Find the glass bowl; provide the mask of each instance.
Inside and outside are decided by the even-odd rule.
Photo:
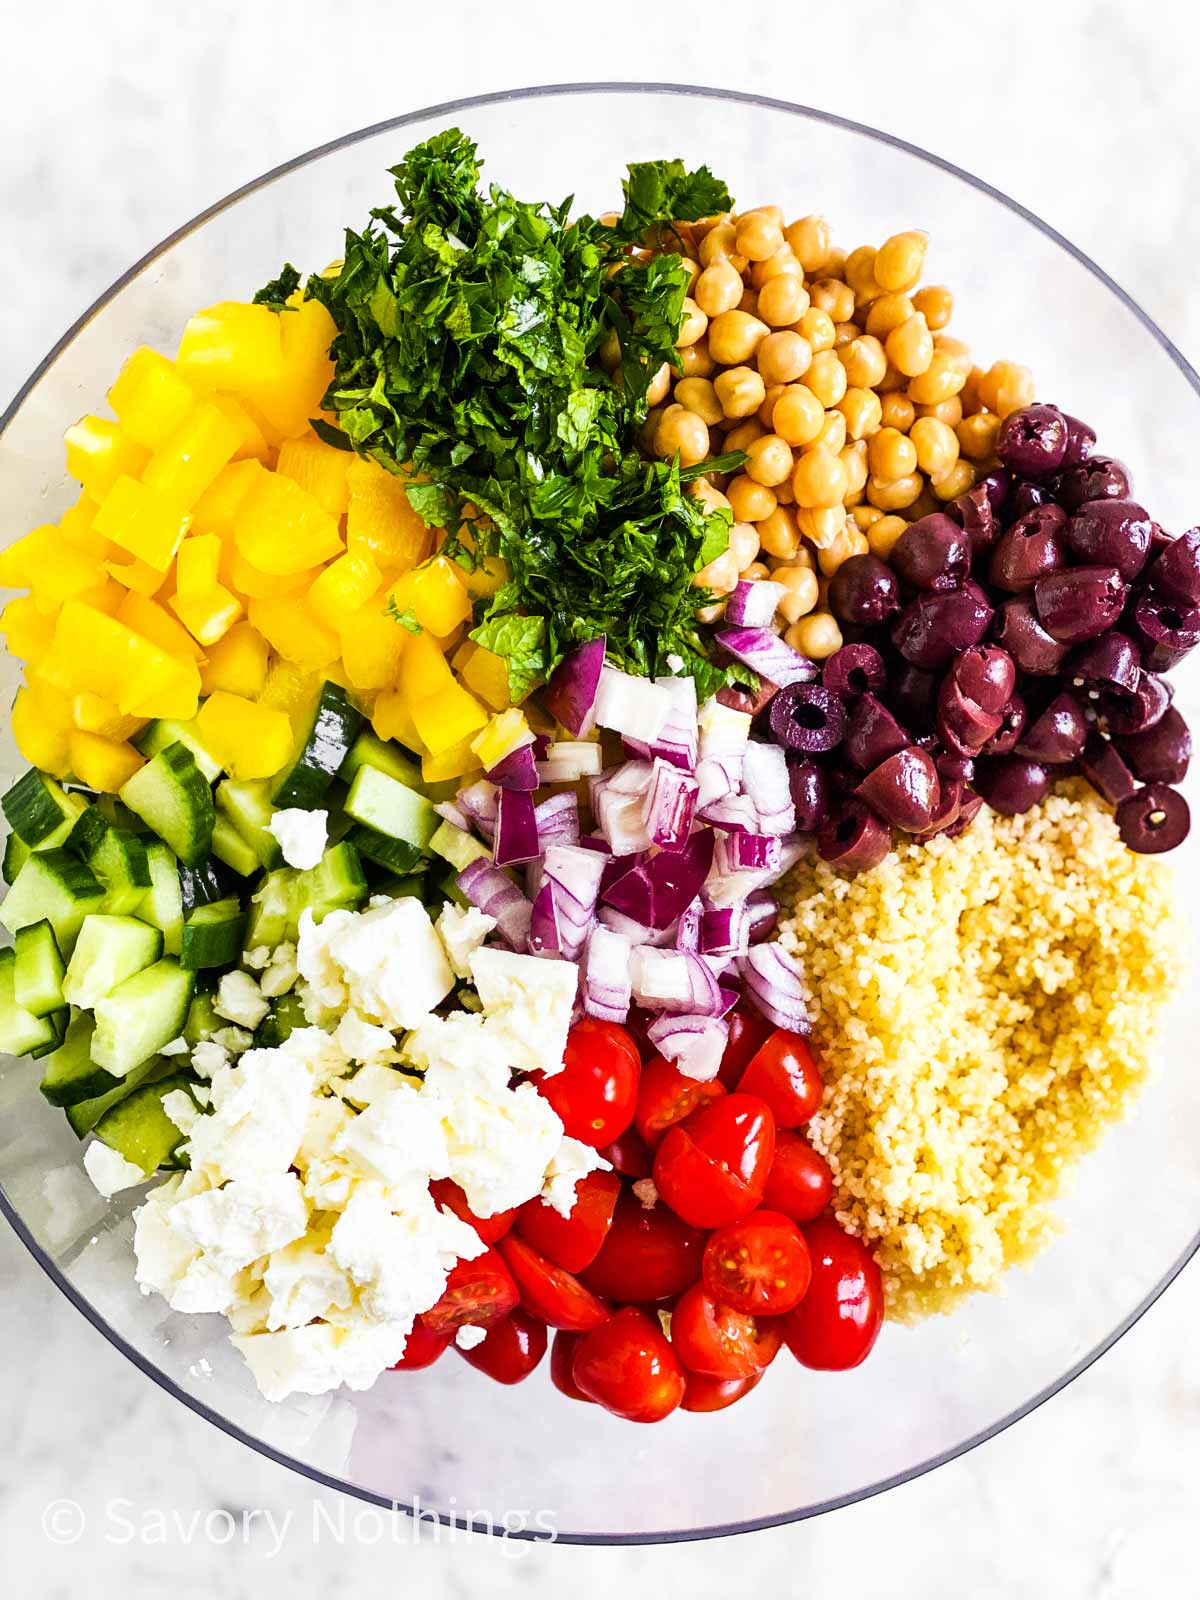
[[[787,1523],[878,1492],[956,1456],[1026,1414],[1112,1345],[1178,1273],[1200,1244],[1200,1076],[1193,1070],[1200,1005],[1193,980],[1170,1021],[1160,1073],[1134,1116],[1089,1159],[1059,1209],[1066,1230],[1031,1268],[1011,1273],[1003,1291],[913,1329],[887,1327],[870,1362],[850,1375],[812,1374],[783,1357],[755,1395],[719,1416],[681,1415],[642,1431],[557,1394],[543,1367],[518,1391],[500,1387],[452,1357],[428,1373],[387,1375],[369,1392],[267,1405],[229,1345],[223,1318],[183,1318],[133,1286],[129,1216],[135,1197],[107,1207],[91,1189],[65,1119],[42,1102],[29,1063],[0,1064],[0,1209],[65,1295],[147,1375],[228,1433],[307,1476],[365,1499],[488,1529],[597,1542],[689,1538]],[[171,351],[190,312],[224,298],[244,298],[288,260],[315,270],[338,254],[342,228],[389,198],[388,166],[434,130],[456,122],[480,142],[488,174],[520,194],[575,201],[593,212],[612,206],[626,161],[671,155],[712,166],[742,202],[779,202],[790,216],[821,211],[848,245],[918,225],[932,236],[927,278],[954,288],[955,326],[986,362],[1004,355],[1029,363],[1042,393],[1095,424],[1103,445],[1126,460],[1152,513],[1174,530],[1191,520],[1195,439],[1200,436],[1200,380],[1159,329],[1100,269],[1024,209],[951,165],[876,132],[821,113],[740,94],[669,86],[589,85],[524,90],[431,108],[356,133],[267,173],[185,226],[121,278],[53,349],[4,416],[0,466],[6,540],[58,514],[73,496],[63,470],[62,429],[82,412],[98,409],[125,354],[143,342]],[[1188,904],[1198,903],[1196,838],[1175,857]],[[6,732],[1,777],[6,788],[20,764]],[[1180,675],[1180,703],[1197,700],[1196,668]],[[17,663],[3,659],[7,704],[18,681]]]

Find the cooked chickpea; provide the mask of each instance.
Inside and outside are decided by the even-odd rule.
[[[771,327],[779,328],[790,327],[798,321],[809,307],[810,298],[800,275],[792,273],[779,275],[766,282],[758,292],[758,316]]]
[[[795,507],[795,497],[790,478],[775,487],[774,491],[778,506]]]
[[[922,416],[915,421],[908,438],[915,449],[917,466],[931,478],[935,478],[947,471],[958,459],[960,451],[959,442],[952,428],[946,422],[931,416]]]
[[[814,353],[833,348],[836,335],[835,325],[829,314],[812,305],[801,317],[795,330],[807,340]]]
[[[856,528],[851,520],[847,519],[846,523],[832,542],[823,549],[818,550],[818,567],[825,577],[832,577],[841,565],[852,556],[869,553],[868,539]]]
[[[767,580],[770,575],[768,567],[762,561],[754,561],[740,574],[744,580],[753,581],[760,581]]]
[[[856,526],[860,531],[865,532],[876,522],[882,519],[884,514],[879,509],[864,503],[854,508],[852,515]]]
[[[934,352],[932,337],[921,314],[915,313],[912,317],[891,332],[885,342],[885,350],[890,361],[906,376],[910,378],[924,373],[930,365]]]
[[[777,507],[777,500],[771,489],[742,474],[731,479],[726,489],[736,521],[758,523],[770,515]]]
[[[906,477],[915,471],[917,464],[917,450],[910,437],[894,429],[884,427],[877,431],[869,441],[868,456],[872,476],[881,482],[890,483]]]
[[[792,483],[798,505],[805,508],[840,506],[846,490],[846,475],[844,465],[834,452],[821,446],[814,446],[800,457],[793,474]]]
[[[670,390],[673,375],[673,371],[669,364],[664,362],[652,378],[647,388],[646,395],[646,401],[651,406],[657,406],[665,400]]]
[[[938,404],[963,390],[967,381],[967,374],[952,355],[935,348],[928,366],[923,373],[913,377],[908,385],[908,394],[915,403],[923,405]]]
[[[804,376],[812,363],[813,353],[810,345],[801,335],[788,328],[768,334],[758,346],[756,367],[767,385],[791,383]]]
[[[853,318],[855,307],[854,291],[846,282],[832,278],[823,278],[812,284],[810,291],[812,305],[826,313],[834,323],[848,321]]]
[[[706,478],[702,477],[694,480],[688,486],[687,493],[701,502],[708,513],[718,509],[730,510],[729,499]]]
[[[877,512],[876,519],[867,526],[866,533],[870,552],[883,560],[887,560],[892,550],[909,525],[905,518],[892,514],[885,514]]]
[[[692,587],[705,589],[716,595],[729,595],[736,586],[740,573],[733,551],[728,548],[723,553],[697,572],[692,579]]]
[[[971,348],[964,341],[939,331],[934,337],[934,349],[947,355],[961,368],[965,375],[971,371],[973,359]]]
[[[786,642],[808,659],[816,661],[825,660],[842,647],[843,639],[838,623],[831,613],[814,611],[795,622],[786,631],[784,637]]]
[[[639,440],[641,447],[646,454],[654,454],[654,440],[657,429],[666,408],[662,407],[650,408],[639,432]]]
[[[834,350],[825,350],[815,354],[805,377],[806,384],[825,408],[835,407],[845,394],[848,384],[845,369]]]
[[[907,395],[898,390],[880,395],[881,417],[881,424],[886,427],[892,427],[901,432],[908,432],[915,418],[915,407]]]
[[[797,524],[802,535],[818,550],[826,547],[835,540],[845,524],[847,513],[842,505],[802,509],[797,512]]]
[[[981,397],[981,387],[985,376],[982,369],[973,366],[968,374],[959,392],[962,400],[965,415],[971,415],[984,410],[984,403]]]
[[[885,292],[906,291],[915,287],[923,270],[928,241],[927,235],[917,229],[894,234],[879,248],[874,261],[874,278]]]
[[[950,502],[973,487],[975,479],[975,470],[971,463],[961,458],[943,475],[932,483],[933,493],[940,502]]]
[[[741,276],[726,258],[719,258],[709,266],[703,269],[692,290],[695,302],[708,317],[712,318],[737,307],[741,299],[744,287]]]
[[[768,259],[783,247],[784,239],[782,228],[776,218],[762,209],[744,214],[736,224],[735,241],[735,252],[744,256],[750,261],[759,261]]]
[[[1002,419],[991,413],[979,412],[973,415],[964,417],[955,430],[962,454],[973,461],[985,461],[994,456]]]
[[[683,377],[708,377],[715,369],[715,364],[709,351],[706,339],[702,339],[695,344],[687,347],[679,352]]]
[[[708,331],[708,342],[711,355],[722,366],[735,366],[747,362],[753,357],[759,345],[769,332],[767,325],[755,317],[736,308],[722,313],[711,321]]]
[[[708,318],[691,297],[685,297],[683,304],[683,316],[680,331],[677,340],[677,348],[683,349],[695,344],[705,333],[708,326]]]
[[[858,324],[854,322],[835,323],[835,335],[834,348],[838,353],[848,346],[861,335],[862,330]]]
[[[756,417],[749,417],[735,427],[729,429],[723,442],[723,449],[728,452],[737,451],[746,451],[753,442],[762,437],[768,431]]]
[[[845,258],[844,269],[845,282],[853,292],[857,303],[873,300],[880,292],[881,286],[876,279],[874,272],[877,253],[874,247],[864,245],[856,248]]]
[[[780,276],[789,276],[798,277],[803,285],[803,268],[790,249],[786,245],[767,260],[752,262],[750,268],[750,278],[752,286],[761,292],[767,283]]]
[[[784,591],[777,604],[778,613],[789,623],[794,623],[812,611],[818,600],[818,581],[814,571],[807,567],[797,566],[777,569],[772,573],[772,580],[783,585]]]
[[[793,470],[794,460],[791,447],[778,434],[768,433],[750,444],[746,452],[749,459],[744,468],[745,473],[757,482],[772,488],[784,482]]]
[[[820,216],[809,215],[790,224],[785,231],[786,242],[792,250],[806,274],[813,274],[821,270],[829,255],[831,244],[831,231],[828,222]]]
[[[787,387],[783,384],[768,384],[766,390],[763,401],[756,414],[765,431],[772,431],[774,405]]]
[[[674,391],[674,401],[699,416],[710,427],[720,423],[724,416],[713,382],[706,378],[683,378],[676,383]]]
[[[953,310],[953,295],[948,288],[941,286],[928,286],[918,291],[912,298],[915,310],[925,315],[928,327],[934,331],[941,330],[950,322]]]
[[[758,304],[758,294],[749,286],[743,288],[743,292],[736,309],[752,317],[757,316]]]
[[[818,437],[825,422],[825,408],[810,388],[803,384],[790,384],[776,402],[772,416],[772,425],[775,431],[792,446],[802,446],[810,443]]]
[[[864,491],[868,476],[867,443],[863,440],[844,445],[838,454],[846,471],[847,483],[846,497],[859,495]]]
[[[866,329],[869,334],[884,341],[890,333],[914,315],[913,301],[907,296],[900,294],[881,294],[871,305],[867,314]]]
[[[845,419],[839,410],[831,409],[826,412],[820,433],[814,443],[814,447],[820,446],[838,454],[846,444],[847,434]]]
[[[736,252],[736,229],[725,217],[706,233],[699,246],[699,260],[703,269],[722,259],[727,259],[739,274],[744,270],[747,261]]]
[[[890,360],[883,378],[876,387],[878,393],[883,394],[905,388],[909,380]]]
[[[730,530],[727,550],[733,557],[740,575],[758,558],[760,547],[759,536],[754,524],[738,523],[732,526]]]
[[[765,384],[761,375],[752,367],[741,365],[729,367],[717,374],[713,380],[714,391],[726,418],[740,419],[752,416],[762,403],[765,396]]]
[[[963,410],[960,395],[956,394],[935,404],[917,405],[916,412],[918,418],[933,418],[953,428],[962,420]]]
[[[670,405],[663,413],[654,434],[654,454],[667,459],[678,456],[683,466],[697,465],[710,453],[710,440],[708,427],[700,417],[679,405]]]
[[[879,397],[871,387],[849,387],[837,407],[845,419],[847,432],[851,440],[861,440],[877,431],[882,421],[882,405]]]
[[[928,482],[926,482],[917,498],[901,511],[903,518],[910,523],[941,508],[940,504]]]
[[[847,253],[842,247],[834,246],[829,249],[824,267],[825,275],[830,276],[844,278]]]
[[[778,507],[769,516],[755,525],[764,551],[777,560],[792,560],[801,548],[799,531],[794,513],[786,507]]]
[[[1034,398],[1033,376],[1027,367],[1008,361],[997,361],[986,371],[980,384],[980,396],[987,409],[1004,419],[1013,412],[1031,404]]]
[[[852,386],[863,388],[873,388],[883,377],[887,368],[887,359],[884,347],[874,335],[858,335],[839,350],[839,357],[845,369],[848,383]]]
[[[921,492],[923,485],[923,479],[916,473],[885,481],[873,475],[868,480],[866,491],[869,502],[883,511],[898,511],[913,503]]]
[[[688,287],[689,293],[694,293],[694,286],[702,269],[698,261],[687,255],[682,255],[680,259],[682,266],[688,277]]]

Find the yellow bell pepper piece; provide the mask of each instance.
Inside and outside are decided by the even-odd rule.
[[[308,670],[317,670],[336,660],[341,652],[338,636],[328,628],[296,597],[251,599],[248,605],[248,619],[280,656]]]
[[[264,462],[268,456],[270,447],[262,428],[249,407],[232,394],[212,393],[211,401],[236,427],[238,434],[238,442],[232,458],[234,462],[252,458]]]
[[[316,577],[308,592],[307,603],[314,613],[332,628],[337,629],[354,613],[364,606],[379,588],[381,577],[378,569],[370,558],[360,554],[348,553],[337,558]]]
[[[463,572],[463,578],[469,594],[476,598],[491,598],[508,580],[510,575],[507,563],[497,556],[487,555],[482,558],[473,572]]]
[[[220,538],[215,534],[187,536],[180,547],[176,560],[176,584],[178,595],[193,596],[208,593],[218,582],[218,573],[222,547]]]
[[[161,604],[132,590],[124,596],[115,613],[118,621],[158,646],[161,650],[183,662],[204,662],[204,652],[184,626],[169,614]]]
[[[90,692],[84,692],[72,698],[72,719],[76,729],[94,734],[118,743],[129,740],[145,726],[145,719],[125,715],[111,702]]]
[[[197,313],[187,322],[180,344],[176,367],[186,381],[208,388],[231,390],[239,394],[276,381],[283,375],[283,350],[280,329],[281,316],[264,306],[225,301]]]
[[[30,579],[33,598],[39,609],[48,614],[54,614],[67,599],[78,595],[95,584],[100,574],[92,557],[64,540],[58,527],[49,523],[26,536],[21,542],[37,562]]]
[[[305,719],[310,715],[320,689],[321,677],[315,672],[306,670],[287,660],[275,659],[269,663],[266,682],[260,698],[262,703],[284,712],[294,723]]]
[[[434,548],[435,532],[426,527],[411,506],[404,489],[404,479],[365,459],[354,459],[347,469],[349,496],[347,512],[347,545],[350,550],[368,554],[383,572],[406,571],[427,558]]]
[[[44,657],[52,645],[56,623],[56,615],[42,612],[31,595],[14,599],[5,608],[0,618],[0,632],[4,633],[9,653],[22,660],[36,663]]]
[[[254,481],[239,508],[234,532],[237,549],[242,558],[263,573],[280,576],[302,572],[341,554],[343,547],[337,521],[292,479],[275,474],[264,473]]]
[[[221,470],[205,492],[196,503],[192,515],[192,531],[201,534],[215,533],[224,540],[232,540],[240,507],[254,485],[269,475],[259,460],[234,461]]]
[[[102,501],[117,481],[123,476],[138,477],[148,458],[148,452],[124,434],[118,423],[89,414],[67,429],[65,436],[67,472],[79,481],[94,500]]]
[[[166,582],[164,572],[158,570],[139,558],[129,561],[108,561],[104,563],[104,571],[123,587],[144,597],[152,597]]]
[[[235,552],[229,562],[222,561],[221,579],[231,590],[247,599],[274,599],[303,593],[318,576],[320,568],[284,575],[271,575],[261,572]]]
[[[455,657],[456,670],[469,689],[495,711],[506,709],[511,703],[507,665],[504,658],[480,646],[471,644],[470,653],[461,661],[462,647]]]
[[[197,734],[231,776],[242,779],[265,778],[280,770],[293,748],[293,729],[290,720],[283,712],[241,696],[218,690],[205,700],[196,719]]]
[[[75,549],[87,554],[96,562],[104,561],[111,553],[111,543],[101,534],[97,533],[93,525],[100,505],[85,492],[60,517],[58,526],[65,542]]]
[[[472,751],[470,739],[465,739],[438,754],[423,754],[421,763],[423,781],[431,784],[467,776],[479,772],[481,765],[478,756]]]
[[[206,662],[201,668],[201,688],[205,695],[221,690],[251,699],[260,697],[266,684],[268,665],[268,647],[265,640],[250,623],[243,621],[234,624],[224,636],[208,649]]]
[[[189,515],[165,493],[126,475],[118,479],[97,513],[95,528],[115,544],[159,571],[166,572],[189,525]]]
[[[485,770],[489,770],[518,749],[533,742],[534,736],[525,716],[520,710],[513,708],[493,716],[484,730],[472,740],[471,747]]]
[[[276,470],[300,484],[330,515],[341,516],[346,512],[349,499],[347,472],[353,458],[348,452],[334,448],[312,435],[287,439],[280,446]]]
[[[204,647],[215,645],[241,617],[244,609],[241,600],[222,585],[214,584],[210,589],[188,594],[178,593],[167,602],[193,637]]]
[[[132,352],[106,396],[125,433],[136,443],[150,450],[157,450],[182,422],[195,402],[194,392],[178,373],[173,363],[159,352],[144,346]]]
[[[12,735],[22,756],[31,766],[58,778],[65,778],[70,770],[68,747],[69,725],[50,713],[36,689],[23,685],[17,692],[11,715]]]
[[[401,690],[387,690],[377,696],[371,718],[374,732],[382,740],[394,739],[419,755],[425,755],[425,748],[410,715],[407,700]]]
[[[345,619],[340,629],[341,653],[345,673],[352,687],[357,690],[381,689],[396,684],[409,634],[388,612],[386,594],[381,591],[372,596],[365,605]]]
[[[125,589],[109,576],[104,576],[101,581],[88,590],[82,592],[74,598],[96,610],[114,617],[126,593]]]
[[[39,665],[39,673],[49,685],[68,695],[91,691],[115,703],[123,713],[147,717],[159,716],[186,717],[194,716],[199,690],[199,674],[194,662],[177,659],[115,618],[78,601],[67,602],[59,616],[51,649]]]
[[[423,629],[441,638],[449,635],[472,615],[472,605],[457,565],[444,556],[438,556],[402,576],[393,586],[391,595],[399,611],[411,610]]]
[[[408,635],[404,656],[400,685],[411,701],[428,697],[436,692],[455,685],[453,675],[444,655],[429,634],[422,630]]]
[[[411,699],[409,711],[416,730],[427,750],[434,756],[445,754],[454,747],[466,742],[487,723],[487,713],[484,707],[467,691],[452,679],[448,685],[425,697]]]
[[[116,742],[93,733],[76,729],[68,734],[68,757],[71,769],[78,780],[89,788],[102,792],[114,793],[145,764],[145,758],[127,742]]]
[[[297,294],[290,303],[293,308],[280,314],[269,313],[278,324],[281,344],[281,366],[277,374],[263,372],[256,381],[247,386],[246,393],[264,423],[277,442],[305,433],[334,374],[328,351],[337,330],[328,312],[319,302],[305,300]]]
[[[154,452],[141,475],[146,485],[161,492],[177,505],[190,510],[232,458],[240,440],[239,428],[215,405],[203,402],[197,404],[171,436]]]

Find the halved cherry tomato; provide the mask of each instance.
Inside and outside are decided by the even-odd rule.
[[[821,1370],[845,1370],[859,1365],[871,1351],[880,1330],[885,1304],[880,1270],[863,1241],[845,1231],[831,1218],[820,1218],[805,1227],[804,1233],[812,1263],[812,1280],[806,1295],[784,1321],[784,1337],[793,1353],[804,1366]]]
[[[641,1064],[636,1044],[628,1032],[618,1025],[587,1016],[570,1028],[561,1071],[548,1077],[540,1073],[530,1074],[538,1089],[559,1115],[567,1134],[597,1149],[613,1141],[631,1124],[637,1101]]]
[[[573,1373],[574,1356],[583,1335],[565,1330],[555,1331],[551,1347],[550,1374],[552,1382],[559,1391],[570,1398],[592,1404],[589,1396],[583,1393],[575,1383]]]
[[[727,1089],[735,1088],[749,1063],[774,1030],[774,1025],[756,1011],[738,1009],[729,1018],[729,1029],[725,1048],[717,1076]]]
[[[682,1295],[672,1313],[671,1338],[678,1357],[688,1371],[722,1379],[739,1379],[749,1377],[765,1369],[777,1355],[783,1340],[782,1326],[777,1319],[756,1318],[735,1310],[715,1299],[702,1284],[696,1284]]]
[[[491,1245],[511,1229],[517,1215],[517,1208],[512,1208],[482,1219],[473,1213],[460,1186],[452,1179],[439,1179],[430,1183],[430,1192],[435,1201],[475,1229],[484,1244]]]
[[[613,1172],[595,1171],[586,1175],[576,1186],[574,1204],[567,1218],[536,1196],[522,1206],[518,1215],[517,1230],[521,1237],[548,1260],[572,1273],[580,1272],[595,1259],[609,1230],[621,1188],[620,1178]]]
[[[802,1126],[808,1122],[820,1106],[823,1092],[823,1081],[809,1046],[803,1035],[777,1028],[751,1059],[738,1084],[739,1092],[758,1096],[770,1106],[778,1127],[789,1129]]]
[[[830,1203],[833,1193],[833,1176],[827,1162],[800,1134],[792,1130],[778,1130],[776,1149],[763,1198],[765,1207],[780,1212],[798,1222],[807,1222],[819,1216]]]
[[[439,1359],[451,1342],[452,1333],[436,1333],[427,1328],[421,1321],[416,1321],[407,1337],[403,1357],[390,1369],[397,1371],[413,1371],[425,1369]]]
[[[483,1341],[469,1349],[459,1347],[459,1352],[468,1363],[502,1384],[513,1385],[522,1381],[538,1366],[546,1352],[548,1340],[547,1326],[518,1305],[507,1317],[489,1326]]]
[[[654,1149],[670,1127],[681,1121],[701,1105],[724,1094],[725,1088],[718,1080],[702,1081],[686,1076],[661,1057],[653,1057],[643,1068],[634,1121],[637,1130],[646,1145]]]
[[[520,1292],[521,1302],[529,1312],[554,1328],[584,1332],[597,1326],[609,1316],[609,1307],[570,1273],[548,1261],[521,1239],[510,1234],[498,1246]]]
[[[763,1100],[740,1093],[724,1095],[699,1108],[665,1134],[655,1157],[654,1182],[662,1198],[685,1221],[696,1227],[713,1228],[727,1225],[749,1214],[761,1201],[774,1154],[775,1131],[772,1113]]]
[[[735,1403],[755,1388],[765,1374],[761,1371],[746,1378],[738,1379],[719,1379],[706,1375],[685,1371],[685,1390],[680,1409],[690,1412],[707,1413],[723,1410]]]
[[[516,1282],[503,1261],[493,1248],[474,1259],[458,1261],[448,1276],[446,1287],[437,1303],[421,1314],[419,1320],[427,1330],[436,1333],[453,1335],[460,1326],[470,1325],[487,1326],[507,1315],[518,1303],[520,1297]]]
[[[662,1203],[647,1209],[629,1189],[620,1195],[609,1232],[593,1264],[582,1274],[584,1283],[595,1292],[619,1303],[652,1303],[676,1295],[699,1279],[705,1236],[700,1230],[688,1226]]]
[[[680,1405],[686,1383],[681,1369],[656,1317],[631,1306],[614,1313],[603,1325],[584,1336],[576,1350],[573,1365],[573,1380],[584,1394],[614,1414],[628,1420],[647,1423],[661,1420]]]
[[[618,1173],[633,1180],[651,1176],[653,1166],[653,1154],[634,1126],[630,1126],[615,1140],[600,1151]]]
[[[811,1268],[804,1236],[793,1220],[777,1212],[759,1210],[742,1220],[712,1233],[706,1246],[703,1263],[703,1283],[715,1299],[751,1316],[774,1316],[788,1312],[799,1303],[809,1286]]]

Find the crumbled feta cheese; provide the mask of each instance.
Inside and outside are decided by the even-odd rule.
[[[335,1144],[334,1154],[349,1156],[364,1173],[388,1184],[402,1184],[405,1180],[423,1175],[426,1180],[448,1176],[450,1164],[446,1133],[443,1129],[437,1099],[411,1087],[401,1093],[390,1094],[370,1105],[352,1120]]]
[[[270,955],[259,980],[261,992],[272,999],[289,992],[293,988],[299,976],[296,945],[290,942],[283,942]]]
[[[658,1201],[658,1191],[652,1178],[644,1178],[635,1181],[632,1185],[632,1191],[639,1201],[643,1209],[650,1210],[654,1208]]]
[[[389,1030],[368,1022],[354,1010],[348,1010],[341,1019],[334,1034],[337,1045],[348,1060],[364,1064],[378,1064],[399,1060],[395,1039]]]
[[[611,1164],[595,1149],[572,1137],[564,1136],[557,1151],[547,1166],[541,1193],[542,1200],[564,1218],[569,1217],[575,1203],[578,1182],[594,1170],[611,1170]]]
[[[243,1054],[253,1046],[254,1034],[244,1029],[232,1025],[215,1031],[212,1036],[212,1042],[218,1045],[232,1056]]]
[[[207,1080],[213,1078],[216,1073],[228,1064],[228,1053],[219,1045],[207,1040],[202,1040],[196,1044],[192,1052],[192,1067],[200,1077]]]
[[[699,761],[714,756],[743,754],[748,741],[752,719],[750,714],[725,705],[713,696],[701,705],[698,712],[699,743],[698,748]]]
[[[206,1084],[192,1083],[189,1087],[189,1092],[198,1106],[204,1110],[211,1108],[212,1102],[211,1090]]]
[[[291,1166],[306,1128],[312,1084],[311,1074],[304,1063],[281,1048],[253,1050],[241,1057],[236,1067],[222,1067],[213,1078],[213,1112],[201,1119],[193,1130],[188,1148],[192,1169],[212,1171],[219,1179],[250,1178],[284,1172]]]
[[[328,811],[287,808],[273,813],[267,829],[278,841],[287,865],[303,870],[312,869],[319,864],[326,848]]]
[[[267,1329],[298,1328],[325,1316],[333,1309],[346,1310],[353,1304],[355,1291],[346,1272],[334,1260],[327,1250],[328,1235],[309,1234],[273,1251],[263,1274],[264,1287],[271,1300],[265,1317]]]
[[[190,1093],[183,1089],[177,1089],[171,1091],[162,1097],[163,1111],[184,1136],[189,1136],[202,1114]]]
[[[495,919],[473,906],[462,908],[448,901],[437,919],[436,928],[456,976],[465,979],[470,977],[470,958],[497,926]]]
[[[359,1184],[333,1228],[328,1250],[359,1289],[359,1299],[369,1318],[378,1321],[410,1320],[439,1300],[448,1275],[458,1258],[473,1258],[485,1249],[474,1230],[451,1213],[439,1211],[427,1190],[414,1192],[411,1203],[401,1215],[394,1214],[378,1184]]]
[[[191,1047],[186,1039],[180,1036],[160,1047],[159,1054],[168,1057],[187,1054]]]
[[[322,1394],[342,1384],[354,1390],[368,1389],[382,1373],[401,1359],[412,1319],[341,1327],[324,1322],[301,1328],[234,1336],[233,1343],[247,1362],[262,1394],[269,1400],[281,1400],[293,1394]]]
[[[88,1175],[98,1192],[106,1199],[120,1191],[146,1181],[149,1175],[141,1168],[129,1161],[97,1138],[90,1143],[84,1153],[83,1162]]]
[[[253,1261],[300,1238],[307,1228],[307,1212],[300,1182],[294,1173],[284,1172],[260,1178],[231,1181],[222,1186],[178,1201],[171,1212],[171,1225],[179,1237],[191,1243],[226,1273],[239,1272]]]
[[[311,1000],[320,1012],[340,1012],[350,1005],[369,1021],[397,1030],[416,1027],[454,988],[454,975],[425,907],[412,897],[392,901],[365,912],[332,911],[317,926],[307,908],[301,916],[297,963],[308,988],[306,1007]]]
[[[438,1097],[443,1103],[443,1126],[446,1133],[450,1176],[462,1187],[471,1210],[484,1218],[520,1204],[540,1191],[545,1173],[562,1140],[562,1124],[554,1110],[530,1083],[495,1094],[481,1092],[470,1082],[456,1089],[450,1083],[438,1080]]]
[[[549,1076],[562,1070],[566,1041],[578,989],[578,969],[574,963],[519,954],[487,947],[476,950],[470,959],[472,977],[484,1008],[490,1031],[503,1033],[512,1053],[512,1065],[521,1071],[540,1070]]]
[[[220,1016],[253,1032],[265,1017],[270,1008],[254,979],[239,969],[225,973],[220,980],[213,1009]]]
[[[384,1064],[374,1063],[362,1067],[351,1077],[342,1079],[334,1086],[334,1090],[341,1098],[360,1109],[368,1106],[388,1095],[411,1086],[408,1079],[394,1067]]]
[[[473,1325],[465,1325],[458,1328],[455,1337],[456,1346],[461,1350],[468,1351],[477,1347],[486,1340],[487,1332],[485,1328]]]
[[[241,959],[242,965],[253,971],[260,971],[266,968],[272,958],[272,952],[269,946],[263,945],[244,952]]]

